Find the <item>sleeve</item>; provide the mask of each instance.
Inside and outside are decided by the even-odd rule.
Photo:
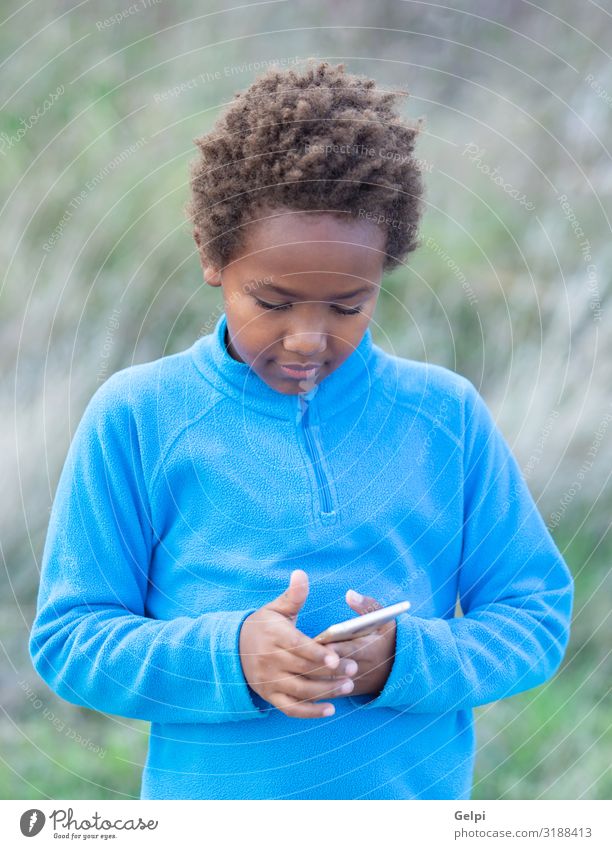
[[[568,643],[574,591],[573,579],[542,518],[513,455],[484,402],[470,381],[466,390],[463,506],[464,510],[463,543],[458,582],[463,618],[419,618],[407,612],[397,618],[395,657],[391,672],[382,691],[363,708],[389,707],[408,712],[438,714],[467,709],[507,697],[542,684],[559,669]]]
[[[136,426],[124,391],[111,391],[115,383],[112,377],[94,394],[75,433],[57,488],[45,542],[36,615],[30,635],[29,650],[36,672],[59,696],[75,704],[107,713],[159,723],[223,722],[265,717],[267,712],[260,709],[251,696],[240,662],[239,635],[243,620],[256,609],[233,610],[162,620],[146,617],[145,606],[153,533]]]

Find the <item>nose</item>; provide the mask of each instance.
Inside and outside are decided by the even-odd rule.
[[[284,337],[283,346],[287,352],[295,353],[301,360],[317,359],[326,349],[326,337],[324,333],[318,331],[314,332],[310,330],[305,330],[292,332]]]

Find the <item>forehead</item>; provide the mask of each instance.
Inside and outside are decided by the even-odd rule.
[[[268,274],[297,274],[318,271],[368,278],[376,277],[381,272],[385,254],[386,232],[371,221],[338,215],[330,212],[308,212],[278,209],[259,212],[255,221],[246,225],[242,251],[238,262],[258,266],[265,265]]]

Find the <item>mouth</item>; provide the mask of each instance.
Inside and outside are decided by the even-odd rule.
[[[286,376],[293,379],[310,379],[314,378],[321,366],[319,365],[314,365],[307,368],[302,368],[292,367],[280,364],[279,363],[281,369]]]

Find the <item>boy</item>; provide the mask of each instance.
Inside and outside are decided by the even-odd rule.
[[[94,394],[75,435],[58,487],[45,548],[38,609],[29,647],[38,673],[65,699],[94,709],[153,722],[140,798],[469,799],[475,748],[472,708],[539,685],[558,670],[568,642],[573,593],[572,577],[538,512],[514,457],[473,384],[445,368],[395,357],[373,344],[370,326],[384,273],[414,249],[423,188],[412,154],[417,130],[402,123],[392,107],[396,96],[376,89],[375,83],[320,62],[301,72],[270,70],[237,97],[210,135],[197,140],[201,155],[193,167],[190,212],[206,283],[221,288],[225,307],[213,331],[184,352],[116,373]],[[412,608],[373,635],[324,646],[312,639],[330,624],[407,598]],[[458,594],[464,617],[453,617]]]

